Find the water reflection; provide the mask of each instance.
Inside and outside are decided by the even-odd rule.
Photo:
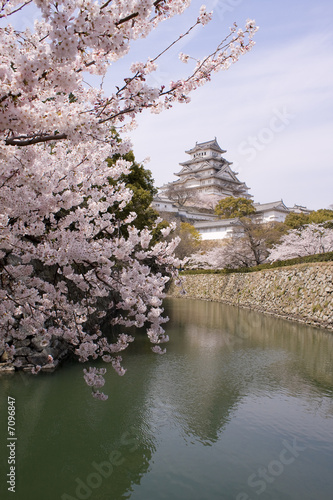
[[[0,436],[6,438],[7,396],[15,397],[17,409],[17,483],[16,500],[77,500],[81,499],[112,500],[160,500],[164,499],[195,500],[235,499],[243,492],[249,499],[257,497],[247,479],[262,466],[267,466],[278,457],[285,441],[292,443],[295,438],[307,448],[290,469],[286,468],[263,497],[277,500],[288,498],[331,500],[333,456],[333,407],[332,403],[333,377],[333,335],[324,331],[221,304],[188,300],[172,299],[165,302],[170,321],[166,329],[171,339],[165,356],[153,355],[144,336],[139,333],[136,341],[124,356],[124,364],[129,370],[123,379],[109,371],[105,391],[110,395],[107,403],[93,400],[82,380],[82,365],[69,364],[53,374],[42,374],[36,377],[26,374],[0,378]],[[2,446],[0,453],[1,498],[6,497],[7,450]],[[311,496],[314,488],[321,492],[319,496]]]
[[[17,474],[15,498],[22,500],[57,499],[69,500],[85,498],[112,499],[127,498],[126,492],[130,491],[133,484],[140,484],[141,477],[147,472],[152,455],[155,449],[154,437],[140,417],[141,402],[145,395],[140,391],[145,388],[138,377],[134,388],[130,380],[122,386],[120,377],[110,375],[108,382],[108,390],[112,396],[110,400],[104,404],[92,399],[82,380],[82,365],[72,364],[53,374],[42,374],[36,378],[27,374],[0,379],[2,386],[0,415],[1,423],[6,421],[6,409],[7,395],[15,398],[17,409],[16,434],[18,438],[17,453]],[[4,479],[7,473],[6,450],[1,448],[1,485],[2,491],[1,498],[6,498]],[[6,430],[3,426],[1,435],[6,436]]]
[[[279,350],[292,355],[293,363],[297,363],[302,375],[312,383],[328,390],[332,389],[333,371],[333,334],[323,329],[315,328],[298,323],[276,318],[251,311],[218,303],[179,299],[177,303],[171,302],[167,312],[172,320],[172,325],[177,324],[184,332],[184,342],[188,345],[196,344],[197,348],[203,350],[211,348],[227,350],[254,348]]]

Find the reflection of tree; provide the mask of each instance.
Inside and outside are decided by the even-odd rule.
[[[125,377],[110,376],[107,381],[109,397],[107,402],[96,402],[82,382],[82,365],[68,364],[53,374],[44,374],[35,378],[30,375],[3,379],[3,391],[0,403],[0,421],[6,421],[6,394],[16,398],[18,446],[17,450],[18,468],[16,500],[47,498],[51,500],[70,500],[76,497],[77,478],[86,483],[86,478],[97,471],[93,464],[101,465],[114,453],[114,470],[89,497],[93,500],[121,500],[127,498],[147,473],[160,439],[167,442],[171,426],[177,439],[198,440],[205,444],[215,443],[227,427],[243,398],[267,394],[267,379],[272,393],[285,388],[292,395],[302,395],[303,401],[308,399],[312,405],[321,400],[324,393],[332,394],[333,337],[324,331],[219,303],[177,299],[166,301],[166,311],[172,319],[166,328],[171,339],[166,356],[153,356],[144,336],[138,335],[132,351],[125,354],[124,365],[129,369]],[[0,463],[6,466],[7,450],[2,447]]]
[[[154,437],[145,426],[140,416],[140,409],[145,399],[145,377],[149,376],[149,359],[143,370],[138,369],[135,375],[135,385],[130,373],[122,379],[115,374],[107,380],[111,394],[110,401],[101,403],[91,398],[90,393],[82,382],[82,365],[75,364],[64,366],[53,374],[43,374],[39,377],[27,376],[23,379],[20,375],[11,378],[10,395],[16,398],[17,414],[17,423],[16,430],[18,438],[17,457],[17,483],[16,500],[46,498],[53,500],[70,500],[84,497],[77,496],[76,488],[80,488],[79,493],[93,499],[118,500],[127,497],[126,493],[136,484],[140,484],[142,476],[146,474],[152,455],[155,450]],[[0,463],[6,456],[6,449],[2,449]],[[89,487],[89,477],[93,485],[100,484],[96,489]],[[5,406],[3,397],[1,397],[1,407]],[[151,354],[150,363],[156,359]]]

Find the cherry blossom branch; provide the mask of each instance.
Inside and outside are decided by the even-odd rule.
[[[206,24],[211,16],[202,8],[194,25],[151,60],[131,65],[131,76],[110,96],[105,96],[101,88],[85,85],[82,73],[97,74],[103,79],[112,63],[127,54],[131,41],[144,37],[162,21],[181,13],[190,4],[189,0],[141,0],[103,0],[102,4],[79,0],[35,1],[42,14],[42,20],[35,22],[34,30],[17,31],[10,25],[0,31],[2,53],[0,103],[0,349],[4,344],[15,353],[15,341],[47,335],[47,340],[60,339],[82,360],[99,357],[110,363],[121,376],[125,371],[113,354],[128,346],[128,337],[111,346],[99,331],[102,320],[125,326],[147,326],[147,336],[154,345],[167,340],[162,324],[166,321],[161,307],[165,286],[178,262],[173,256],[177,241],[165,242],[166,233],[161,230],[161,240],[153,243],[152,229],[137,230],[132,215],[123,220],[114,214],[130,203],[132,194],[121,179],[129,173],[130,163],[125,159],[132,146],[116,136],[114,130],[125,130],[142,110],[149,109],[155,112],[171,107],[174,102],[186,102],[187,94],[209,79],[212,72],[227,65],[251,48],[251,43],[245,44],[245,31],[233,44],[222,42],[212,54],[197,64],[186,80],[156,87],[147,84],[147,75],[157,69],[155,62],[198,24]],[[94,397],[105,398],[97,389],[103,385],[102,373],[87,372],[85,379],[93,387]],[[8,0],[2,12],[13,13],[22,9],[17,0]],[[250,39],[255,29],[248,24],[246,35]],[[106,158],[116,159],[112,166],[106,163]],[[164,352],[156,346],[155,353]],[[228,45],[231,51],[223,54]]]
[[[59,141],[67,138],[67,134],[51,134],[53,135],[49,135],[35,136],[31,138],[22,138],[25,136],[12,137],[5,139],[5,145],[16,146],[26,146],[41,143],[52,141]]]
[[[20,7],[15,10],[12,11],[5,14],[0,14],[0,18],[8,17],[9,16],[18,12],[26,6],[30,4],[34,0],[28,0]]]
[[[198,19],[197,22],[190,27],[187,31],[186,33],[179,35],[179,37],[174,41],[159,54],[154,58],[150,61],[153,62],[154,62],[175,45],[192,31],[200,22]]]

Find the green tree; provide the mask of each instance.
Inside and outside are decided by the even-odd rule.
[[[284,222],[287,227],[293,229],[297,229],[309,223],[309,215],[304,213],[302,213],[290,212],[286,217]]]
[[[320,209],[310,212],[309,214],[299,213],[292,212],[288,214],[285,220],[285,225],[289,228],[293,229],[297,229],[302,227],[307,224],[313,223],[318,224],[333,220],[333,210],[329,209]]]
[[[319,209],[319,210],[311,212],[309,215],[309,222],[312,223],[318,224],[323,223],[327,221],[333,220],[333,210],[329,209]]]
[[[132,163],[130,171],[127,175],[121,175],[119,179],[116,181],[110,178],[109,183],[116,185],[122,181],[128,188],[130,188],[133,194],[131,201],[127,204],[125,208],[117,209],[113,210],[116,216],[117,220],[122,221],[132,212],[136,213],[136,218],[132,224],[140,230],[141,230],[147,226],[150,230],[158,216],[158,212],[151,207],[154,195],[157,193],[157,189],[154,187],[154,183],[151,171],[138,164],[135,160],[134,152],[130,151],[130,152],[122,156],[123,159]],[[111,167],[120,157],[118,154],[113,157],[106,159]]]
[[[215,213],[219,218],[223,219],[227,219],[239,217],[245,217],[253,214],[257,211],[253,205],[253,201],[244,197],[237,198],[230,196],[223,199],[218,202],[215,208]]]

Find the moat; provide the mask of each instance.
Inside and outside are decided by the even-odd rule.
[[[129,370],[124,377],[119,377],[109,367],[105,389],[110,398],[105,402],[94,400],[82,377],[83,364],[67,363],[54,373],[35,376],[24,373],[1,376],[0,419],[1,452],[0,457],[1,498],[14,498],[18,500],[70,500],[77,499],[116,500],[120,499],[143,500],[246,500],[254,499],[287,500],[332,500],[333,485],[333,336],[330,332],[218,303],[181,299],[168,299],[165,305],[170,321],[165,327],[170,337],[165,356],[154,355],[145,337],[140,334],[124,355],[123,366]],[[15,399],[15,446],[16,488],[14,496],[7,489],[6,476],[9,472],[7,440],[8,398]]]

